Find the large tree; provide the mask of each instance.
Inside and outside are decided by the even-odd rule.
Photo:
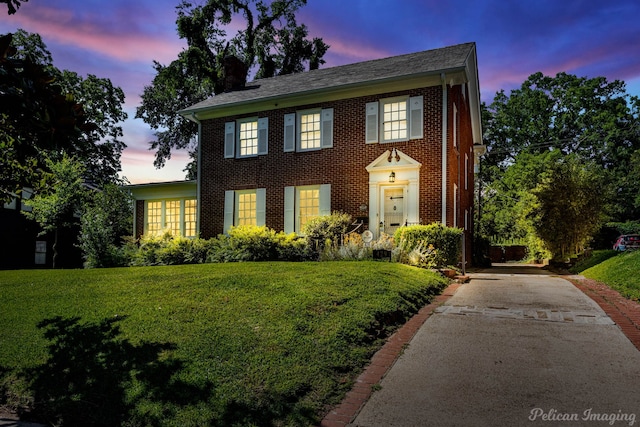
[[[142,104],[137,110],[136,118],[141,118],[155,130],[156,140],[150,142],[151,148],[156,151],[155,166],[161,168],[171,156],[171,151],[175,149],[188,149],[194,158],[196,126],[176,113],[181,110],[225,90],[224,79],[225,63],[261,78],[305,71],[306,67],[316,69],[324,62],[323,57],[329,47],[319,37],[309,40],[307,26],[296,24],[295,13],[306,4],[306,0],[208,0],[202,5],[194,6],[191,2],[183,0],[178,7],[177,26],[179,37],[186,40],[188,46],[167,66],[154,61],[156,76],[150,86],[145,87],[142,97]],[[191,179],[196,168],[191,164],[188,168]],[[235,65],[232,61],[232,57],[239,59]]]
[[[33,185],[39,178],[40,173],[47,170],[47,159],[59,161],[63,154],[75,157],[85,165],[87,178],[98,183],[114,181],[120,168],[120,156],[123,148],[121,123],[127,116],[122,109],[124,94],[121,89],[113,86],[109,80],[90,76],[83,78],[73,72],[56,68],[49,52],[39,35],[20,31],[0,37],[0,145],[4,154],[0,160],[0,197],[6,199],[23,187]]]
[[[551,77],[538,73],[530,76],[519,89],[514,90],[508,95],[503,91],[498,92],[490,106],[483,105],[484,140],[489,150],[482,160],[480,186],[482,205],[480,228],[486,236],[528,238],[536,230],[523,214],[528,205],[539,202],[547,193],[532,191],[542,183],[542,178],[549,171],[556,170],[566,156],[571,155],[584,164],[590,164],[590,173],[594,173],[611,186],[615,202],[601,208],[606,210],[613,220],[623,221],[640,217],[640,205],[634,202],[638,186],[630,176],[633,163],[633,154],[640,149],[640,103],[638,98],[627,95],[624,82],[619,81],[609,82],[603,77],[588,79],[564,73]],[[568,192],[558,192],[553,194],[560,202],[573,203]],[[593,187],[592,192],[603,193],[605,188]]]

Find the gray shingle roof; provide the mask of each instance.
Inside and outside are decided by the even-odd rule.
[[[372,83],[398,79],[415,75],[434,74],[449,70],[463,69],[467,64],[467,59],[475,48],[475,43],[467,43],[447,47],[346,65],[257,80],[246,84],[246,88],[217,95],[186,109],[181,111],[182,114],[230,105],[276,98],[286,96],[359,85],[368,82]]]

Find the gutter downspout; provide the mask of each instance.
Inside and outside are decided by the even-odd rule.
[[[196,206],[196,232],[198,237],[200,237],[201,219],[201,166],[201,144],[202,124],[200,120],[196,117],[196,113],[194,112],[190,114],[190,119],[195,122],[198,126],[197,139],[197,168],[196,191],[196,195],[197,199]]]
[[[447,226],[447,217],[446,213],[447,209],[447,136],[448,116],[447,118],[448,104],[447,89],[445,73],[441,73],[442,91],[442,167],[441,165],[442,173],[442,198],[441,202],[442,210],[442,214],[441,221],[443,225]]]

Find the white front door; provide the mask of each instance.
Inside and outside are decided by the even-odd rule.
[[[391,188],[382,188],[382,193],[383,202],[381,205],[381,211],[380,213],[382,225],[382,229],[386,234],[393,235],[396,229],[405,224],[405,192],[403,187],[393,187]]]

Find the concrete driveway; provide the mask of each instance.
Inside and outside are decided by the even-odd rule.
[[[622,426],[640,425],[640,353],[601,308],[569,282],[536,267],[500,267],[471,274],[472,280],[463,286],[423,324],[403,354],[392,367],[351,425],[361,427],[396,426]]]

